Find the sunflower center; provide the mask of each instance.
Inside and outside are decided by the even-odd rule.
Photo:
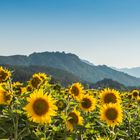
[[[90,99],[86,98],[85,97],[82,101],[81,106],[82,104],[82,107],[87,109],[91,107],[92,103]]]
[[[4,101],[6,102],[10,100],[11,99],[11,95],[9,94],[5,94],[4,97]]]
[[[107,110],[105,114],[108,119],[112,121],[116,119],[118,117],[118,113],[116,109],[112,108],[111,108],[107,109]]]
[[[117,101],[117,100],[116,96],[112,93],[108,93],[104,98],[104,102],[107,103],[116,103]]]
[[[75,86],[73,86],[71,90],[72,94],[74,94],[76,96],[80,95],[79,94],[79,89]]]
[[[138,93],[137,92],[133,92],[133,96],[136,97],[138,96]]]
[[[43,80],[47,79],[46,78],[46,76],[44,75],[40,75],[40,78]]]
[[[48,111],[49,107],[48,103],[43,99],[40,98],[36,100],[33,105],[33,109],[36,114],[40,116],[44,115],[47,111]]]
[[[37,77],[34,77],[31,81],[32,86],[35,88],[37,88],[41,82],[41,79]]]
[[[3,81],[7,79],[5,78],[9,75],[4,71],[0,71],[0,77],[1,81]]]
[[[27,86],[27,91],[32,91],[32,87],[31,86]]]
[[[72,111],[69,115],[70,118],[69,121],[71,124],[78,124],[78,116],[73,112]]]

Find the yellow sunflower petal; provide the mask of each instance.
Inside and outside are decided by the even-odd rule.
[[[39,89],[41,90],[36,90],[31,94],[29,98],[27,98],[28,103],[24,108],[24,109],[27,113],[27,115],[31,121],[42,124],[45,123],[50,123],[51,119],[51,116],[55,116],[56,114],[57,107],[55,105],[55,100],[50,97],[52,96],[49,96],[43,93],[43,89]]]
[[[110,103],[110,104],[103,105],[103,106],[100,110],[100,119],[104,121],[106,121],[106,123],[110,126],[115,127],[113,126],[118,125],[122,122],[123,116],[121,105],[120,107],[118,104],[114,104]]]
[[[79,83],[76,83],[72,84],[72,85],[69,90],[69,92],[74,98],[78,100],[81,99],[83,92],[83,86]]]
[[[96,103],[96,99],[94,98],[90,95],[87,94],[83,96],[82,97],[80,101],[80,106],[81,110],[85,111],[86,112],[90,112],[94,110],[95,108]]]
[[[68,130],[73,131],[74,130],[74,126],[79,125],[83,125],[83,118],[80,113],[80,112],[75,109],[73,111],[69,112],[67,122],[66,120],[66,125]]]
[[[115,103],[113,104],[118,103],[118,105],[121,101],[121,98],[118,91],[113,89],[105,88],[107,89],[102,90],[100,93],[100,103],[102,104],[104,104]]]

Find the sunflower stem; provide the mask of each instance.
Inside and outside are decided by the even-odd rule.
[[[18,116],[17,116],[14,118],[13,119],[14,131],[14,140],[18,140]]]
[[[65,116],[68,116],[68,112],[69,104],[69,97],[68,95],[67,104],[67,105],[65,109]],[[67,130],[66,132],[67,128],[65,124],[64,133],[64,140],[67,140]]]
[[[17,113],[15,117],[13,117],[13,125],[14,129],[13,127],[14,131],[14,140],[18,140],[18,119],[19,119],[17,115]],[[9,83],[9,89],[11,92],[12,93],[13,93],[12,82],[10,78],[8,85]],[[14,110],[14,106],[11,102],[10,106],[10,110]],[[15,98],[15,97],[16,96],[12,97]]]
[[[110,132],[111,132],[109,137],[110,139],[111,140],[115,140],[116,135],[115,137],[114,127],[110,127]]]

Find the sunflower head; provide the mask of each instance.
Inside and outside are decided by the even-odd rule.
[[[74,98],[79,100],[82,96],[83,92],[83,86],[79,83],[76,83],[72,84],[72,85],[69,90],[69,92]]]
[[[69,112],[68,117],[66,124],[68,130],[73,131],[74,130],[74,126],[75,127],[78,125],[83,125],[83,117],[81,116],[79,111],[76,111],[76,109],[72,110],[74,111]]]
[[[30,80],[29,82],[32,87],[32,88],[36,89],[40,87],[43,82],[42,78],[37,74],[34,74]]]
[[[6,69],[5,69],[2,67],[0,67],[0,83],[3,82],[7,81],[11,76],[11,72]]]
[[[27,91],[31,92],[33,89],[31,85],[27,85],[26,87],[26,91]]]
[[[0,104],[7,105],[9,105],[11,103],[13,96],[13,94],[9,91],[4,88],[4,85],[0,84]]]
[[[65,104],[64,100],[58,100],[56,103],[56,104],[58,108],[58,110],[62,111],[63,110],[66,108],[66,102]]]
[[[44,73],[37,73],[37,74],[43,81],[48,79],[48,76]]]
[[[96,103],[96,99],[91,96],[92,95],[83,95],[80,101],[80,107],[83,111],[88,112],[90,112],[94,110],[95,108]]]
[[[18,82],[14,82],[12,85],[13,89],[16,95],[17,94],[21,94],[22,93],[23,83]]]
[[[118,91],[115,91],[117,90],[107,88],[107,89],[102,90],[100,93],[100,100],[101,104],[105,104],[114,103],[115,104],[116,103],[120,103],[121,101],[121,99]]]
[[[121,106],[120,106],[117,104],[110,104],[112,103],[104,105],[103,106],[100,110],[100,119],[104,121],[106,121],[106,123],[110,126],[114,127],[115,125],[119,125],[122,121],[123,115]]]
[[[44,95],[43,89],[39,89],[41,90],[35,90],[32,94],[31,93],[29,98],[27,98],[28,103],[24,108],[24,109],[27,113],[28,116],[31,121],[42,124],[46,123],[50,123],[51,119],[51,116],[55,116],[56,114],[57,107],[55,105],[55,101],[51,96],[46,94],[46,92]]]
[[[139,91],[137,90],[133,90],[132,93],[134,99],[136,99],[139,95]]]

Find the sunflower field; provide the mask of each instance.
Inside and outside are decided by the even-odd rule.
[[[99,90],[95,89],[84,89],[84,86],[80,83],[74,83],[66,88],[62,87],[58,84],[50,84],[51,77],[43,73],[37,73],[32,76],[30,80],[25,83],[16,82],[12,82],[12,72],[0,66],[0,139],[17,140],[140,140],[140,94],[139,90],[125,91],[118,91],[107,87],[104,89]]]

